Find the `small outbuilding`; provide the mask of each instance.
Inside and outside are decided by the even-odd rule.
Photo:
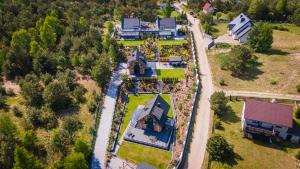
[[[213,14],[215,11],[215,9],[211,3],[208,2],[207,1],[203,7],[203,11],[205,14],[209,13]]]
[[[174,66],[176,66],[181,65],[183,60],[182,61],[182,57],[178,56],[170,56],[169,59],[169,63]]]

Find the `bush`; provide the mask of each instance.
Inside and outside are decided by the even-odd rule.
[[[221,79],[219,83],[221,86],[225,86],[226,84],[224,79]]]
[[[211,159],[215,161],[225,161],[233,158],[234,156],[233,148],[231,144],[230,146],[227,141],[223,137],[219,135],[215,135],[215,136],[210,137],[207,143],[207,151],[209,152],[210,156]]]
[[[300,93],[300,84],[296,86],[297,92]]]
[[[227,49],[225,48],[229,48],[232,46],[230,44],[221,42],[219,42],[215,44],[216,46],[216,48]]]
[[[289,29],[283,26],[279,26],[276,25],[272,26],[272,29],[282,31],[289,31]]]
[[[17,106],[13,106],[12,109],[12,111],[16,117],[22,117],[23,113],[19,110]]]
[[[214,128],[217,129],[221,129],[222,127],[222,121],[221,123],[220,119],[216,118],[218,119],[215,119]]]
[[[296,118],[300,119],[300,108],[297,108],[295,112],[295,114]]]
[[[299,151],[295,154],[295,158],[299,160],[300,160],[300,151]]]
[[[213,110],[215,114],[219,117],[221,117],[223,113],[227,112],[228,108],[227,104],[228,102],[228,101],[227,97],[226,97],[224,92],[220,91],[222,92],[214,92],[211,97],[210,100],[211,106],[211,110]]]
[[[270,84],[273,85],[277,85],[278,84],[277,80],[271,80]]]

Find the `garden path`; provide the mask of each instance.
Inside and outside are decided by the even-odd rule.
[[[97,131],[96,141],[95,143],[91,164],[91,168],[93,169],[97,169],[106,168],[105,166],[105,162],[106,150],[109,143],[109,138],[112,124],[113,118],[116,102],[118,95],[118,89],[122,81],[120,75],[122,73],[126,72],[127,66],[124,62],[116,69],[118,70],[114,71],[111,79],[107,93],[104,99],[104,103],[100,121]]]

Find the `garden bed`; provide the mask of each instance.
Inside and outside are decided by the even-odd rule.
[[[159,50],[160,58],[161,61],[168,61],[170,56],[178,56],[182,57],[183,61],[188,61],[191,55],[191,54],[189,50],[190,49],[190,45],[188,44],[184,44],[180,46],[176,45],[174,45],[160,46]]]

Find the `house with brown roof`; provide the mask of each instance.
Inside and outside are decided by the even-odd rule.
[[[247,99],[244,104],[241,116],[242,125],[242,129],[246,137],[251,138],[256,134],[265,136],[270,137],[280,138],[286,140],[290,140],[293,142],[299,142],[300,136],[298,133],[292,130],[297,130],[295,125],[293,127],[293,110],[292,106],[283,104],[273,103],[252,99]]]
[[[206,15],[208,13],[213,14],[215,11],[215,9],[211,3],[208,2],[207,1],[203,7],[203,11]]]

